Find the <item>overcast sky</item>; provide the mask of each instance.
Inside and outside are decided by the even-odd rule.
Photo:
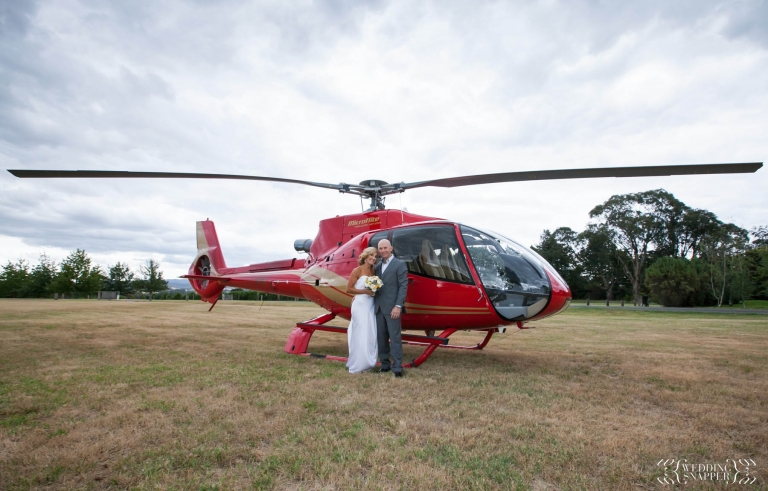
[[[250,174],[335,183],[377,179],[396,182],[484,173],[567,168],[764,161],[768,156],[768,8],[767,1],[508,2],[302,1],[225,2],[85,1],[41,1],[7,0],[0,2],[0,168],[130,170]],[[195,220],[214,219],[229,266],[294,257],[293,240],[315,237],[319,219],[361,211],[358,197],[321,189],[268,182],[107,180],[22,180],[0,171],[0,263],[25,258],[34,264],[43,250],[57,261],[79,247],[105,267],[122,260],[135,268],[149,257],[159,260],[167,278],[184,274],[195,253]],[[497,230],[528,245],[537,243],[542,230],[565,226],[583,231],[591,209],[613,195],[664,188],[690,206],[711,210],[722,220],[747,228],[768,224],[768,168],[749,175],[563,181],[472,186],[450,190],[425,188],[389,197],[386,206]]]

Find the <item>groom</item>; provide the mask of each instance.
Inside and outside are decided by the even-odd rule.
[[[383,238],[378,244],[378,253],[381,259],[375,267],[375,273],[382,280],[383,285],[374,297],[379,355],[381,366],[380,372],[393,371],[398,378],[403,376],[402,359],[401,318],[408,285],[407,276],[407,268],[404,262],[396,258],[392,254],[393,249],[391,243]],[[390,366],[390,353],[395,362]]]

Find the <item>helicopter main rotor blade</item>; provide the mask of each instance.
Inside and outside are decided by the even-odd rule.
[[[222,174],[157,172],[67,170],[36,170],[8,169],[10,173],[19,178],[170,178],[251,180],[298,184],[337,190],[344,193],[356,194],[374,199],[383,196],[419,187],[454,187],[507,182],[612,177],[638,177],[715,174],[754,173],[763,166],[762,162],[754,163],[732,163],[656,166],[571,169],[513,172],[454,177],[407,183],[398,183],[388,184],[381,181],[371,181],[370,185],[364,185],[366,181],[359,185],[343,183],[338,184],[322,183],[301,180],[271,177]]]
[[[684,175],[749,173],[755,172],[763,166],[762,162],[755,163],[732,163],[656,166],[593,168],[513,172],[467,176],[463,176],[400,184],[399,188],[404,190],[414,188],[431,186],[436,187],[453,187],[506,182],[546,180],[615,177],[642,177]]]
[[[349,189],[343,184],[336,184],[320,183],[300,180],[270,177],[240,175],[193,173],[149,172],[82,170],[32,170],[11,169],[7,171],[18,178],[137,178],[214,179],[250,180],[278,182],[307,185],[317,187],[340,190]]]

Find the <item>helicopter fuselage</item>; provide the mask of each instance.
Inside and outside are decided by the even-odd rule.
[[[224,288],[233,287],[309,300],[336,316],[350,319],[353,296],[345,291],[360,254],[366,247],[375,247],[379,240],[386,238],[393,244],[395,256],[404,261],[408,268],[408,290],[402,318],[403,330],[433,330],[446,328],[480,330],[527,322],[553,315],[567,308],[571,299],[570,289],[553,267],[533,251],[501,235],[476,229],[460,223],[393,210],[378,210],[365,213],[335,217],[321,221],[319,233],[313,241],[296,241],[297,249],[307,252],[306,258],[282,260],[231,268],[224,261],[213,222],[205,221],[197,223],[198,253],[186,277],[203,300],[215,304]]]

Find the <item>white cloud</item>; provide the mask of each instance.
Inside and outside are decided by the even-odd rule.
[[[10,3],[1,20],[0,69],[5,86],[0,95],[0,167],[181,171],[264,175],[334,183],[376,178],[394,182],[518,170],[748,161],[763,161],[767,153],[768,73],[765,2],[639,2],[606,6],[590,2],[377,2],[167,3],[129,4],[66,0]],[[261,182],[209,181],[106,181],[20,180],[6,174],[0,176],[0,261],[35,257],[43,250],[60,255],[82,247],[104,266],[122,260],[137,264],[151,257],[161,261],[168,277],[184,273],[194,251],[194,221],[209,217],[216,222],[228,264],[243,264],[294,256],[293,239],[314,237],[319,219],[359,211],[359,199],[319,189]],[[768,223],[767,170],[754,175],[592,180],[475,186],[450,190],[424,188],[388,198],[389,207],[407,206],[411,212],[450,218],[503,232],[527,244],[535,243],[543,229],[567,225],[582,230],[591,208],[615,194],[665,188],[692,207],[705,208],[745,228]]]

